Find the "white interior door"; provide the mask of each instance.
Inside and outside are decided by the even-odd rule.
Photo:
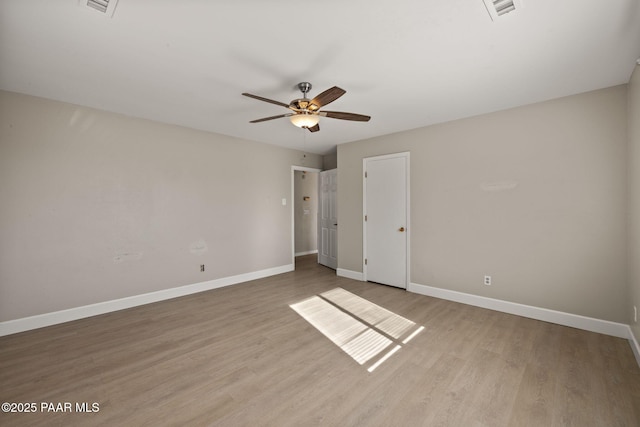
[[[398,287],[406,289],[408,280],[408,251],[409,247],[408,232],[408,170],[409,154],[404,152],[399,154],[376,157],[364,159],[365,213],[364,233],[365,263],[363,270],[365,275],[365,280]]]
[[[337,229],[338,225],[337,210],[337,169],[327,170],[319,173],[319,195],[318,218],[318,262],[333,269],[337,269]]]

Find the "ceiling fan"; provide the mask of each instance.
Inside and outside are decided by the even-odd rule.
[[[370,116],[346,112],[328,111],[320,111],[322,107],[334,101],[346,93],[346,91],[336,86],[333,87],[321,93],[312,99],[307,99],[307,93],[311,90],[312,86],[310,82],[302,82],[297,85],[303,95],[303,98],[293,100],[288,104],[247,93],[243,93],[242,95],[259,100],[281,106],[294,111],[289,113],[258,119],[250,121],[250,123],[256,123],[286,117],[290,117],[291,122],[296,126],[307,129],[311,132],[316,132],[320,130],[318,122],[320,117],[327,117],[336,119],[366,122],[370,120]]]

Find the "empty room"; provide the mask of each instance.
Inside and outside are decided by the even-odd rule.
[[[0,9],[0,426],[184,425],[229,426],[639,426],[640,417],[640,1],[499,0],[303,2],[120,0],[3,0]]]

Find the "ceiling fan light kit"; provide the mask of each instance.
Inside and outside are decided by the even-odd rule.
[[[346,91],[336,86],[325,91],[312,99],[307,98],[307,94],[312,87],[311,83],[307,82],[302,82],[297,85],[303,95],[303,98],[293,100],[288,104],[251,94],[247,93],[243,93],[242,95],[252,98],[284,107],[289,109],[294,112],[253,120],[249,123],[256,123],[286,117],[290,117],[291,123],[298,127],[307,129],[311,132],[316,132],[320,130],[319,123],[320,116],[343,120],[356,121],[361,121],[365,122],[370,120],[370,116],[352,113],[329,111],[320,111],[320,108],[334,101],[346,93]]]
[[[290,121],[296,126],[302,128],[310,128],[318,124],[319,120],[319,116],[317,114],[307,113],[297,114],[290,117]]]

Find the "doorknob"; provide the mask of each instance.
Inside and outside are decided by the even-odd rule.
[[[404,227],[400,227],[398,231],[400,232],[404,232],[405,230],[405,228]]]

